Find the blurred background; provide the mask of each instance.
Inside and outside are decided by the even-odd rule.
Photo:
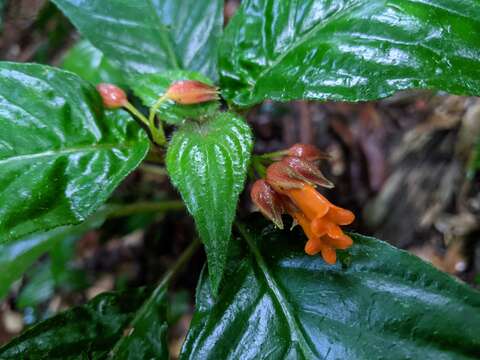
[[[266,102],[245,114],[256,136],[255,153],[262,153],[282,149],[299,142],[314,144],[331,155],[332,160],[322,164],[322,170],[337,186],[326,195],[334,202],[355,212],[358,217],[351,230],[377,237],[409,251],[476,287],[480,287],[480,99],[424,91],[408,91],[376,102],[358,103],[327,103],[299,101],[285,104]],[[102,292],[155,284],[195,235],[193,221],[182,209],[165,213],[147,213],[108,219],[100,229],[62,239],[33,265],[22,278],[14,283],[0,301],[0,345],[31,325],[69,307],[81,304]],[[70,48],[78,42],[80,37],[68,20],[48,0],[0,0],[0,57],[2,61],[37,62],[61,67]],[[169,321],[176,324],[170,335],[171,354],[177,353],[188,328],[193,310],[195,285],[205,259],[203,252],[199,251],[173,286]],[[147,163],[128,177],[112,197],[111,202],[127,204],[140,201],[178,200],[179,196],[169,183],[166,173]],[[239,213],[243,217],[253,209],[246,192],[241,197]],[[225,1],[225,23],[239,6],[239,1]],[[0,265],[3,251],[0,246]]]

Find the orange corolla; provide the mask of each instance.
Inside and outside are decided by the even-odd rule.
[[[315,186],[320,186],[328,188],[334,187],[332,183],[326,179],[317,167],[315,161],[320,153],[314,149],[305,147],[301,144],[296,144],[296,156],[292,156],[294,152],[290,151],[282,160],[273,163],[267,168],[266,179],[257,181],[252,192],[252,199],[266,216],[278,224],[279,220],[278,213],[289,213],[302,228],[308,239],[305,248],[305,252],[310,255],[320,253],[327,263],[332,264],[336,262],[336,249],[346,249],[353,244],[352,239],[344,233],[340,226],[351,224],[355,218],[354,214],[350,211],[337,206],[333,204],[316,190]],[[264,204],[269,204],[268,211],[264,210],[268,207]],[[300,157],[305,154],[309,156]],[[269,199],[262,201],[258,199]]]
[[[339,225],[348,225],[354,221],[354,214],[350,211],[331,204],[327,199],[320,194],[311,186],[307,184],[299,189],[289,189],[284,192],[300,210],[300,211],[290,213],[303,229],[308,239],[305,248],[305,252],[311,256],[320,252],[324,260],[328,263],[333,264],[336,260],[336,256],[335,249],[345,249],[351,246],[353,242],[351,238],[343,232]]]

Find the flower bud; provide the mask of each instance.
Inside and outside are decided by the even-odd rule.
[[[309,144],[305,144],[297,143],[289,148],[287,151],[287,155],[290,156],[298,157],[304,160],[310,161],[314,161],[322,159],[330,159],[329,155],[325,153],[320,151],[317,147]]]
[[[124,91],[120,88],[112,84],[104,83],[100,83],[102,84],[98,84],[96,88],[100,95],[102,99],[104,106],[109,109],[114,109],[122,107],[127,101],[127,97]]]
[[[196,104],[210,101],[218,99],[218,92],[217,88],[207,84],[198,81],[190,80],[181,80],[183,81],[178,81],[171,84],[167,91],[165,95],[168,99],[172,100],[180,104],[187,105]]]
[[[281,163],[290,169],[291,176],[299,180],[301,180],[311,185],[317,185],[328,188],[331,188],[335,185],[324,176],[315,163],[310,161],[304,160],[298,157],[288,156],[282,159]]]
[[[280,161],[272,163],[267,169],[266,172],[266,181],[277,191],[281,193],[286,190],[293,189],[298,189],[302,188],[305,184],[305,182],[295,176],[294,171],[282,162]]]
[[[284,212],[282,201],[280,195],[275,192],[272,187],[268,185],[266,181],[262,179],[255,181],[250,192],[252,200],[262,213],[262,214],[273,222],[278,228],[283,229],[282,213]]]

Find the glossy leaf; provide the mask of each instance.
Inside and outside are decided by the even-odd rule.
[[[225,97],[240,106],[249,106],[267,99],[283,101],[295,99],[307,99],[353,101],[368,100],[388,96],[399,90],[411,88],[441,89],[456,94],[480,95],[480,43],[477,35],[480,31],[480,3],[476,0],[393,0],[389,1],[353,0],[332,1],[322,0],[298,1],[246,0],[227,27],[220,49],[221,82]]]
[[[0,300],[6,295],[12,283],[21,277],[22,275],[39,257],[48,252],[61,242],[67,239],[76,238],[88,230],[97,227],[104,222],[106,211],[99,211],[93,215],[86,221],[79,225],[60,227],[50,231],[33,234],[17,240],[4,244],[0,244]]]
[[[95,85],[102,83],[111,83],[122,87],[125,83],[124,75],[120,68],[113,64],[105,57],[101,51],[96,48],[87,40],[81,40],[69,50],[64,59],[62,64],[62,68],[77,74],[77,75]]]
[[[166,159],[167,169],[173,183],[178,189],[189,211],[194,217],[197,229],[206,248],[212,286],[215,292],[218,289],[225,265],[230,239],[232,222],[234,218],[239,194],[243,188],[252,145],[251,131],[243,119],[230,113],[219,113],[216,118],[201,124],[190,122],[185,125],[175,133],[170,143]]]
[[[128,114],[122,111],[104,112],[100,98],[93,87],[73,74],[45,66],[30,64],[0,63],[0,176],[0,243],[20,238],[28,234],[64,225],[75,224],[83,221],[101,205],[120,182],[138,165],[148,152],[149,142],[145,133]]]
[[[480,293],[410,254],[370,237],[354,235],[354,246],[341,254],[342,263],[328,265],[318,256],[308,256],[303,251],[305,240],[298,232],[278,231],[271,226],[266,229],[240,226],[240,233],[246,247],[246,257],[236,256],[231,265],[222,291],[217,298],[213,297],[208,285],[207,277],[203,275],[197,291],[197,304],[190,331],[182,351],[181,359],[386,359],[477,359],[480,353]]]
[[[178,70],[174,71],[169,71],[157,74],[150,74],[138,75],[133,78],[132,84],[132,88],[136,96],[140,98],[145,106],[152,107],[157,101],[167,90],[172,83],[182,80],[195,80],[212,85],[212,81],[206,77],[198,73]],[[189,105],[185,105],[177,104],[170,100],[166,100],[159,108],[157,112],[160,119],[172,124],[178,124],[187,119],[204,119],[213,115],[219,109],[219,101],[213,101],[201,104]]]
[[[108,0],[53,0],[79,30],[82,35],[89,40],[111,60],[115,62],[127,73],[155,73],[175,69],[181,69],[197,71],[214,79],[218,78],[217,69],[217,47],[223,24],[223,1],[217,0]]]
[[[0,349],[0,356],[2,360],[23,358],[42,359],[107,359],[110,352],[118,340],[125,336],[136,334],[135,330],[127,327],[149,294],[145,290],[131,291],[120,293],[105,293],[98,296],[83,306],[77,307],[59,314],[30,328],[21,335]],[[164,341],[164,334],[150,334]],[[163,322],[162,318],[150,318],[151,322]],[[131,359],[142,359],[142,357],[123,357]]]

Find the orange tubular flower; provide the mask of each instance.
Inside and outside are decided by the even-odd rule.
[[[300,143],[290,149],[297,147],[297,155],[307,154],[306,159],[296,156],[286,156],[280,161],[273,163],[268,167],[265,181],[261,180],[263,184],[270,185],[270,189],[287,198],[283,202],[283,209],[291,215],[302,228],[308,239],[305,248],[305,252],[310,255],[320,253],[327,263],[332,264],[336,262],[336,249],[346,249],[354,243],[351,238],[343,232],[340,226],[351,224],[355,218],[354,214],[350,211],[334,205],[322,195],[316,191],[315,186],[317,185],[329,188],[334,185],[323,176],[313,161],[317,160],[320,153],[317,149],[303,148]],[[254,194],[252,188],[252,200]]]
[[[305,246],[305,252],[311,256],[320,252],[325,261],[331,264],[335,263],[336,259],[335,249],[345,249],[349,247],[354,243],[348,235],[344,234],[339,225],[348,225],[354,221],[354,214],[348,210],[336,206],[332,204],[324,197],[315,190],[311,185],[305,184],[302,188],[285,190],[285,193],[301,211],[296,213],[291,214],[300,225],[309,239]]]

